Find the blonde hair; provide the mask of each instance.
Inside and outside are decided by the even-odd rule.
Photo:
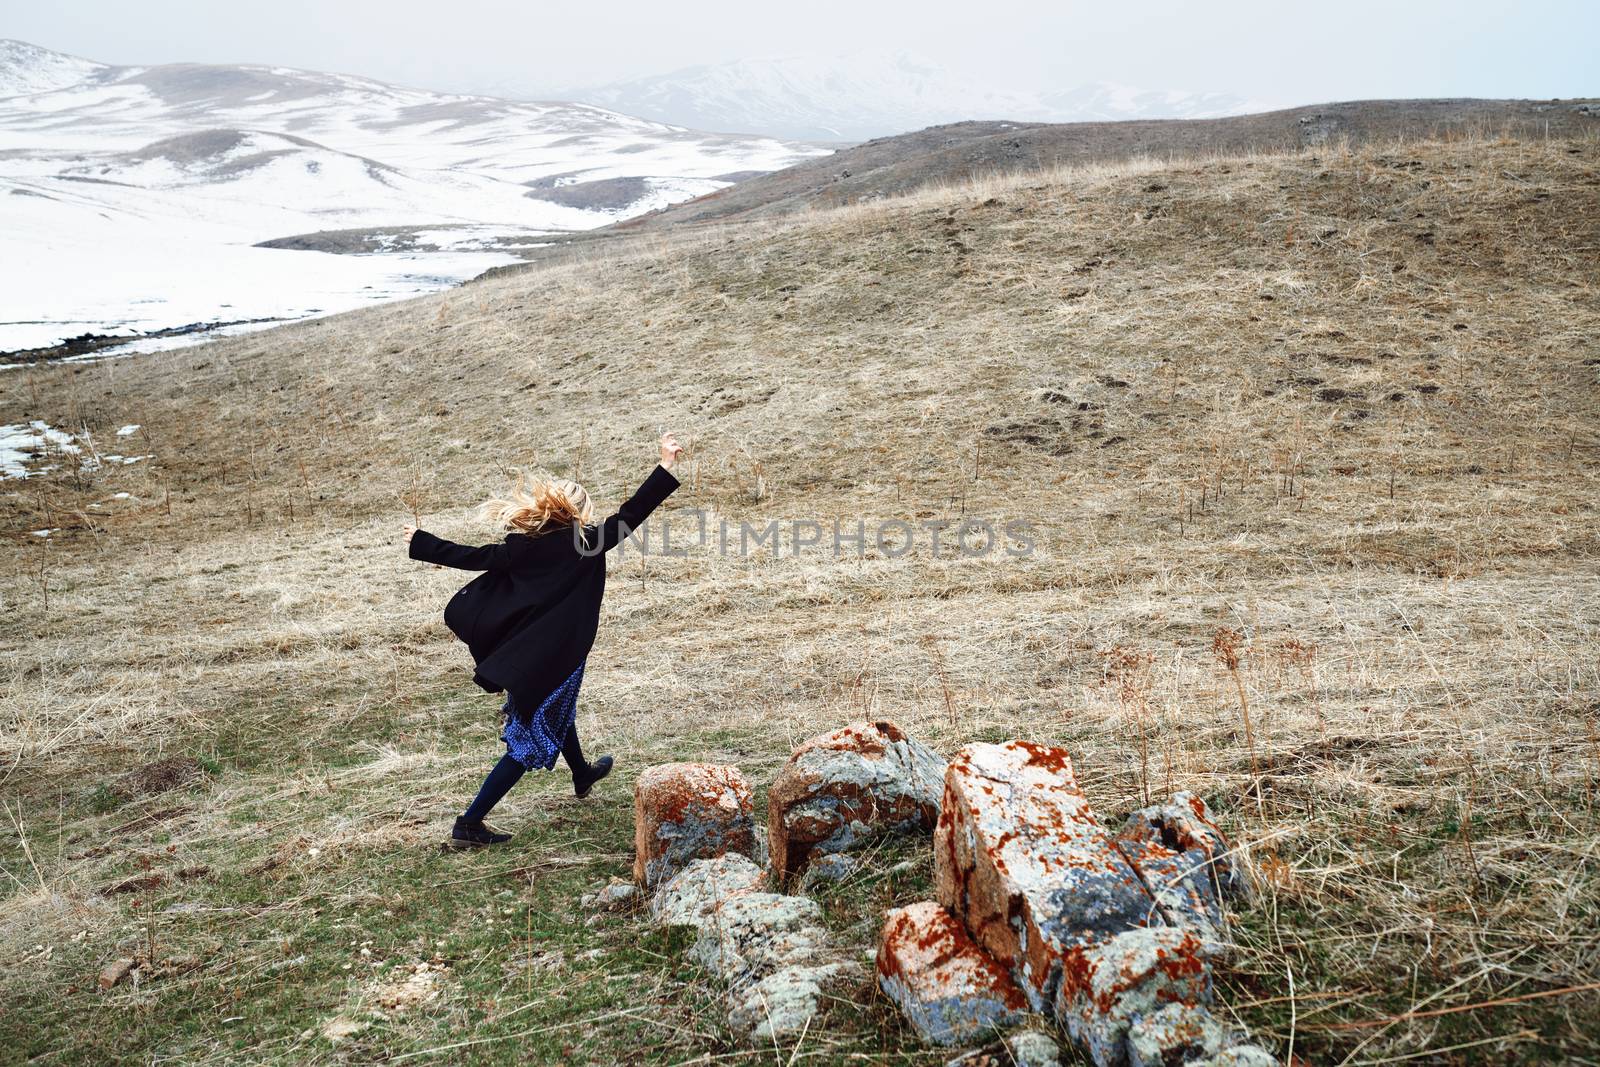
[[[478,509],[479,516],[508,530],[533,535],[537,535],[574,525],[587,526],[592,522],[593,506],[588,494],[582,486],[570,479],[550,479],[520,474],[506,499],[488,499]]]

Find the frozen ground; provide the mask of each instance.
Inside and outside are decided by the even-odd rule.
[[[0,230],[6,241],[0,264],[0,352],[46,347],[85,333],[138,335],[200,323],[251,325],[338,311],[447,287],[517,258],[543,235],[592,228],[721,188],[726,174],[784,167],[824,149],[761,137],[701,133],[578,104],[517,102],[409,90],[353,77],[262,67],[110,67],[0,40]],[[412,238],[360,242],[354,255],[256,245],[299,235],[389,228],[414,230]],[[556,202],[531,192],[629,178],[638,195],[604,210]],[[141,341],[143,347],[187,343],[193,336]]]

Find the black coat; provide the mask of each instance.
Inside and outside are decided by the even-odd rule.
[[[605,553],[641,526],[654,509],[679,486],[678,480],[659,465],[620,510],[597,527],[584,528],[585,545],[580,545],[569,527],[534,536],[509,533],[503,543],[472,547],[452,543],[418,529],[410,542],[410,558],[457,568],[486,571],[455,594],[444,611],[446,625],[467,644],[476,665],[474,681],[490,692],[509,691],[518,709],[529,715],[586,659],[596,635],[606,576]]]

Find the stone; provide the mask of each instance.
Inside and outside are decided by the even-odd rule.
[[[1205,1007],[1170,1002],[1151,1014],[1136,1017],[1132,1020],[1126,1039],[1126,1059],[1130,1067],[1164,1067],[1172,1063],[1187,1063],[1199,1058],[1214,1055],[1220,1048],[1227,1035],[1226,1028],[1216,1020]]]
[[[842,881],[860,869],[860,861],[849,854],[839,853],[822,855],[806,866],[799,882],[800,893],[810,893],[819,885]]]
[[[1166,927],[1132,928],[1083,952],[1063,976],[1054,1011],[1059,1024],[1098,1067],[1121,1067],[1128,1063],[1126,1040],[1134,1020],[1151,1016],[1170,1004],[1205,1008],[1211,1001],[1211,978],[1203,941],[1193,931]]]
[[[799,873],[818,855],[846,851],[881,833],[931,831],[938,817],[945,763],[938,755],[908,736],[892,721],[855,723],[810,739],[794,750],[769,791],[768,839],[773,868],[780,880]]]
[[[1247,876],[1203,800],[1187,792],[1179,792],[1168,803],[1144,808],[1131,814],[1117,836],[1118,845],[1144,877],[1147,886],[1157,898],[1169,923],[1193,929],[1220,948],[1228,943],[1229,935],[1222,900],[1223,894],[1244,894],[1248,887]]]
[[[937,899],[964,925],[976,943],[1011,973],[1034,1011],[1052,1011],[1064,973],[1081,973],[1086,951],[1126,930],[1165,922],[1142,880],[1097,820],[1075,780],[1068,752],[1061,748],[1020,741],[972,744],[961,750],[948,767],[942,809],[933,840]]]
[[[805,1033],[819,1010],[827,988],[860,976],[860,967],[837,956],[822,925],[820,907],[808,898],[761,892],[743,892],[725,900],[705,918],[691,954],[704,968],[728,982],[729,1026],[748,1041],[761,1044]]]
[[[861,975],[860,967],[842,961],[825,964],[787,966],[758,980],[735,986],[731,993],[728,1020],[731,1029],[751,1043],[765,1046],[776,1040],[797,1037],[808,1030],[820,1007],[826,991]]]
[[[710,972],[732,983],[757,980],[790,965],[828,961],[829,947],[818,904],[807,898],[762,892],[739,895],[725,901],[700,929],[700,935],[689,954]]]
[[[1280,1061],[1274,1054],[1253,1044],[1240,1044],[1222,1050],[1212,1057],[1192,1062],[1188,1067],[1279,1067]]]
[[[126,978],[133,969],[135,962],[132,958],[121,958],[106,964],[100,973],[98,979],[99,988],[103,991],[109,990]]]
[[[753,817],[753,800],[747,780],[737,768],[704,763],[675,763],[650,767],[641,773],[635,784],[635,882],[648,890],[660,885],[696,859],[712,858],[732,852],[754,857],[760,855]]]
[[[1130,814],[1119,834],[1119,839],[1160,839],[1170,848],[1180,853],[1196,851],[1204,854],[1207,870],[1222,893],[1247,893],[1249,886],[1244,866],[1217,825],[1213,813],[1202,799],[1187,791],[1175,793],[1168,803],[1144,808]]]
[[[937,902],[925,901],[892,910],[886,916],[876,963],[879,987],[897,1005],[922,1040],[941,1045],[964,1043],[1020,1021],[1029,1005],[1005,968],[982,951],[959,921]]]
[[[1057,1041],[1050,1035],[1038,1030],[1023,1030],[1006,1036],[1005,1045],[1015,1067],[1060,1067],[1060,1050]]]
[[[1061,1067],[1060,1048],[1054,1037],[1040,1030],[1024,1029],[1008,1035],[1000,1042],[967,1052],[947,1062],[944,1067]]]
[[[765,891],[767,887],[767,872],[748,857],[739,853],[727,853],[711,859],[695,860],[660,887],[650,902],[651,915],[662,924],[700,927],[708,922],[727,900],[737,896]]]
[[[588,909],[598,909],[604,911],[623,911],[633,906],[643,896],[636,885],[615,878],[613,881],[595,893],[586,894],[580,898],[581,906]]]

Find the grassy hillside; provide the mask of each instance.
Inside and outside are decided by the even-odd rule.
[[[6,895],[0,907],[1,1056],[47,1063],[159,1058],[189,1062],[931,1062],[865,984],[796,1049],[743,1051],[728,1043],[713,988],[684,963],[681,942],[632,915],[587,922],[578,895],[629,869],[632,777],[648,763],[683,757],[736,762],[763,788],[795,742],[854,718],[891,716],[947,755],[967,741],[1019,735],[1067,744],[1103,819],[1179,787],[1205,795],[1248,854],[1262,887],[1218,996],[1241,1023],[1309,1061],[1586,1062],[1596,1057],[1600,654],[1600,381],[1600,140],[1437,143],[1048,172],[768,223],[647,236],[447,294],[156,355],[0,374],[0,420],[81,428],[151,460],[0,482],[0,525],[8,540],[0,636]],[[524,466],[571,474],[614,503],[645,473],[661,426],[692,442],[679,501],[736,520],[1031,519],[1040,547],[1032,558],[844,557],[735,558],[696,548],[683,558],[615,559],[601,638],[591,658],[579,721],[592,750],[616,752],[620,772],[580,804],[559,774],[526,778],[498,814],[517,841],[491,854],[441,855],[436,844],[496,753],[495,703],[474,688],[438,613],[462,576],[407,562],[397,534],[414,513],[441,535],[487,540],[469,508]],[[882,909],[929,893],[927,848],[909,844],[826,897],[839,938],[869,950]],[[140,979],[97,991],[96,972],[116,957],[141,957]]]
[[[1590,100],[1545,101],[1437,98],[1431,99],[1346,101],[1204,120],[1136,120],[1057,123],[967,121],[872,140],[584,235],[587,240],[615,232],[696,223],[762,218],[904,194],[927,186],[1037,168],[1089,165],[1141,157],[1170,160],[1243,153],[1293,151],[1340,143],[1355,145],[1401,139],[1503,136],[1536,138],[1590,136],[1600,132],[1600,103]]]

